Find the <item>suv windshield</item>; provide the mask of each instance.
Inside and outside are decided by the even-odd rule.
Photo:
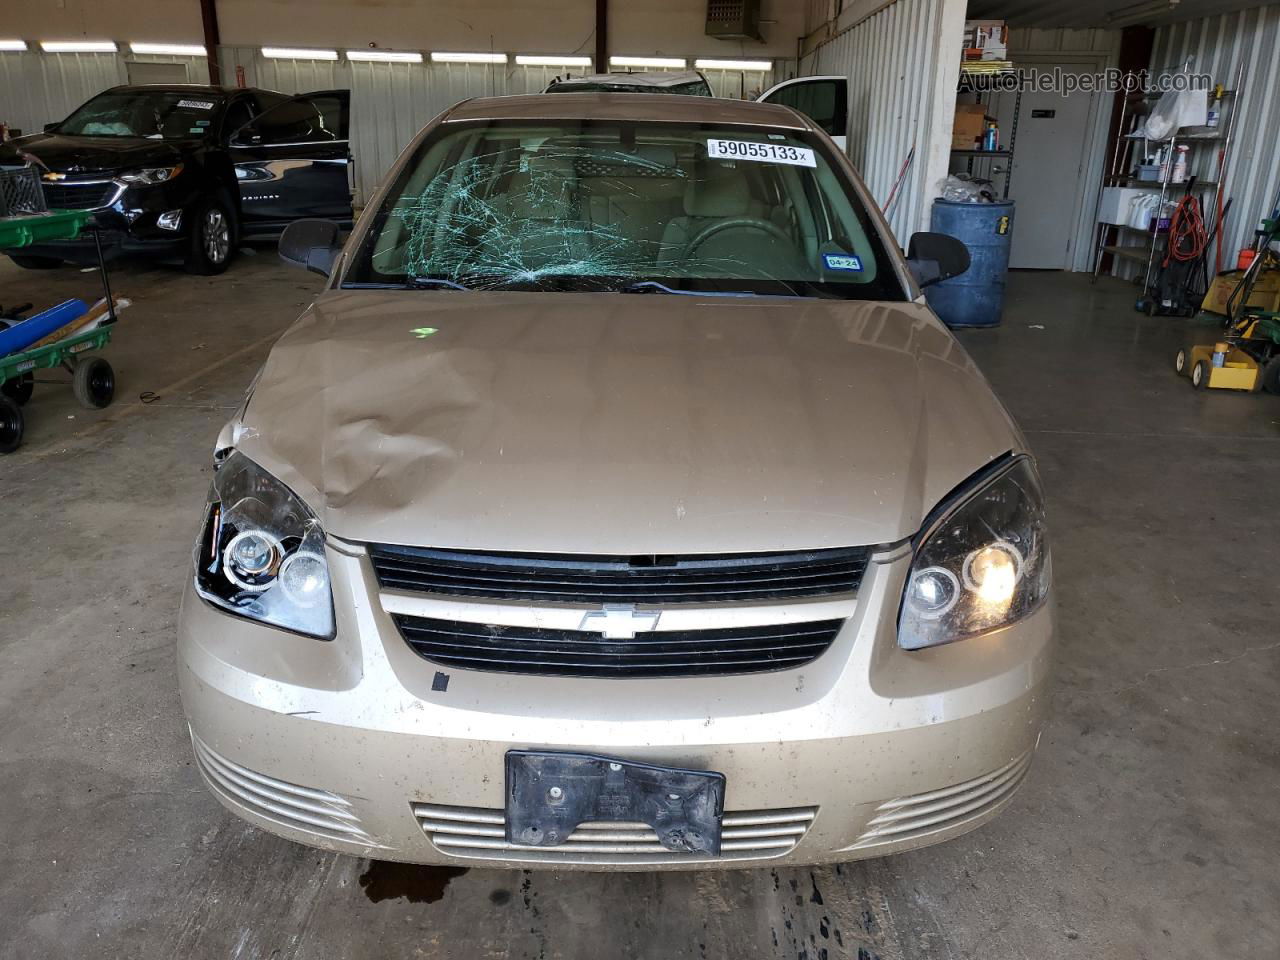
[[[345,276],[344,284],[406,284],[439,280],[471,288],[553,290],[660,289],[651,280],[671,291],[739,292],[884,300],[905,299],[890,259],[849,181],[833,167],[823,142],[800,131],[700,124],[605,121],[447,123],[422,145],[393,182]]]
[[[80,107],[56,128],[57,134],[111,137],[129,137],[172,140],[204,137],[209,132],[218,100],[200,92],[184,92],[150,90],[106,92],[92,99]]]

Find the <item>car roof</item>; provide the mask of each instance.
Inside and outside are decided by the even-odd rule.
[[[808,119],[788,107],[726,98],[689,97],[666,94],[600,93],[594,92],[526,95],[471,99],[457,104],[443,118],[445,122],[480,120],[575,120],[584,119],[743,124],[812,131],[817,129]]]
[[[595,84],[604,83],[641,87],[666,87],[706,81],[700,73],[692,71],[681,72],[623,72],[594,74],[580,77],[569,77],[556,81],[556,85],[568,86],[589,83]]]
[[[198,93],[215,96],[224,97],[236,92],[239,88],[220,85],[198,84],[156,83],[154,84],[132,84],[118,85],[111,88],[111,92],[136,92],[157,91],[181,93]]]

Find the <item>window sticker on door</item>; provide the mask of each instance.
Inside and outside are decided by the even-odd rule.
[[[183,99],[178,102],[178,107],[185,108],[208,110],[212,110],[215,104],[213,102],[197,100]]]
[[[782,144],[718,139],[707,139],[708,158],[733,159],[811,167],[817,167],[813,149]]]
[[[197,120],[194,121],[196,125],[202,127],[206,127],[211,125],[211,121],[207,120]]]
[[[863,266],[860,257],[851,255],[824,254],[823,258],[826,269],[839,271],[862,272]]]

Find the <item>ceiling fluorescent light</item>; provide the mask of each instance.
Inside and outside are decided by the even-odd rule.
[[[345,51],[345,56],[350,61],[383,62],[422,63],[424,58],[420,52],[398,51],[391,51],[371,49]]]
[[[1120,7],[1106,13],[1105,18],[1110,24],[1118,26],[1135,25],[1156,17],[1167,15],[1174,12],[1180,0],[1144,0],[1144,1]]]
[[[686,60],[677,58],[644,57],[615,56],[610,58],[610,65],[617,67],[639,67],[684,69],[687,65]]]
[[[451,63],[496,64],[507,64],[507,54],[499,53],[431,52],[431,58],[432,62]]]
[[[206,55],[206,50],[203,45],[193,44],[165,44],[140,42],[142,43],[130,43],[130,49],[135,54],[173,56],[185,56],[202,57]]]
[[[593,62],[591,57],[566,55],[562,56],[550,55],[516,55],[515,60],[516,64],[524,66],[591,66]]]
[[[26,42],[22,40],[9,40],[0,40],[0,51],[9,52],[22,52],[28,49]]]
[[[736,70],[743,71],[771,71],[773,67],[772,61],[766,60],[735,60],[713,59],[697,59],[694,66],[700,69]]]
[[[41,41],[40,45],[43,51],[51,53],[117,53],[117,45],[111,41]]]
[[[273,47],[261,47],[262,56],[273,59],[290,59],[335,61],[339,58],[336,50],[328,49],[289,48]]]

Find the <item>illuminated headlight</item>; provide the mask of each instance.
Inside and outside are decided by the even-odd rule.
[[[143,185],[156,184],[168,181],[177,176],[183,169],[182,164],[169,167],[145,168],[117,175],[116,179],[120,182],[131,185]]]
[[[285,485],[239,452],[233,452],[217,469],[210,492],[205,523],[195,549],[195,587],[205,600],[234,614],[307,635],[329,640],[335,632],[330,582],[324,551],[324,535],[314,515]]]
[[[977,636],[1018,622],[1037,610],[1049,592],[1050,560],[1045,528],[1042,491],[1032,460],[1021,456],[993,474],[982,477],[974,488],[955,500],[941,517],[927,527],[917,544],[902,601],[898,633],[899,645],[906,649],[919,649]]]

